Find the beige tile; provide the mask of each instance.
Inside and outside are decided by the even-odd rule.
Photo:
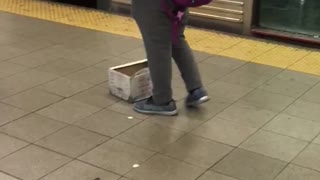
[[[130,104],[124,101],[119,101],[121,102],[116,103],[109,107],[107,108],[110,110],[117,112],[133,117],[140,119],[147,119],[149,116],[135,112],[133,109],[133,104]]]
[[[86,67],[86,66],[80,63],[61,58],[60,60],[57,60],[51,63],[47,64],[37,67],[37,69],[47,72],[59,75],[61,76],[73,73]]]
[[[268,92],[260,90],[256,90],[246,96],[240,100],[241,103],[245,103],[246,104],[255,106],[273,111],[278,112],[282,111],[283,110],[288,106],[295,100],[294,98],[278,94]]]
[[[301,151],[308,145],[308,142],[284,136],[269,132],[263,131],[261,130],[256,133],[240,146],[243,150],[244,149],[255,152],[274,158],[289,162]]]
[[[224,98],[232,100],[237,100],[246,95],[250,92],[253,91],[253,88],[232,84],[220,81],[217,81],[209,85],[208,86],[208,91],[212,94],[218,97]]]
[[[200,176],[200,175],[206,170],[201,168],[181,162],[177,160],[172,159],[168,157],[160,155],[156,155],[145,163],[139,168],[135,169],[126,175],[126,177],[128,177],[132,179],[147,180],[193,180]]]
[[[34,114],[32,114],[12,122],[0,128],[0,131],[12,136],[22,139],[29,142],[34,142],[66,126],[67,125],[61,122],[52,120],[48,118]]]
[[[154,124],[146,122],[143,122],[132,128],[123,133],[117,137],[117,139],[133,144],[140,146],[144,148],[156,151],[160,151],[170,144],[174,142],[182,136],[183,136],[183,132],[167,128]]]
[[[315,121],[320,122],[319,116],[320,118],[320,113],[319,108],[320,110],[320,104],[306,101],[299,100],[287,108],[284,112],[290,115],[300,117],[307,120],[311,120]]]
[[[83,91],[88,89],[94,85],[83,82],[66,78],[63,77],[56,80],[43,85],[41,88],[48,92],[52,93],[65,97],[69,97]]]
[[[61,168],[48,175],[43,178],[40,179],[43,180],[94,180],[98,178],[102,180],[117,180],[120,176],[103,170],[87,164],[83,163],[79,161],[75,160]]]
[[[0,147],[1,145],[0,152],[0,159],[22,148],[28,145],[28,143],[22,141],[8,136],[3,134],[0,134]]]
[[[312,144],[310,144],[303,152],[299,154],[293,162],[295,164],[301,165],[301,166],[305,167],[319,171],[320,171],[320,145]]]
[[[114,172],[120,174],[124,174],[128,172],[133,169],[133,165],[137,164],[141,164],[155,154],[155,153],[120,141],[115,140],[111,140],[91,151],[79,158],[83,161],[93,164],[109,171]]]
[[[201,167],[208,168],[215,164],[217,162],[221,159],[233,149],[232,147],[228,146],[205,139],[191,135],[187,135],[176,142],[168,146],[162,153],[179,160],[187,162]]]
[[[206,173],[201,176],[198,180],[237,180],[237,179],[224,175],[211,171],[207,171]]]
[[[90,116],[82,120],[78,121],[75,125],[107,136],[114,137],[130,128],[135,125],[142,121],[141,120],[135,119],[129,119],[128,116],[115,112],[108,110],[103,110]]]
[[[235,104],[229,107],[222,112],[217,115],[218,118],[229,120],[243,125],[252,127],[257,128],[259,128],[265,124],[273,118],[277,113],[272,111],[257,107],[249,105],[247,105],[239,103],[235,103]]]
[[[79,120],[89,116],[94,113],[100,110],[100,108],[89,105],[79,102],[67,99],[66,99],[50,106],[37,112],[39,114],[59,121],[67,123],[73,123]]]
[[[213,167],[213,170],[220,172],[227,175],[241,179],[250,180],[271,180],[277,176],[285,167],[286,163],[282,161],[274,159],[248,151],[237,149]]]
[[[288,166],[275,180],[319,180],[320,178],[320,173],[316,171],[305,168],[299,166],[293,165],[292,164]]]
[[[11,174],[19,178],[26,180],[34,180],[40,178],[45,175],[62,166],[67,163],[70,159],[66,157],[57,154],[41,148],[34,146],[29,146],[25,148],[0,160],[0,170],[7,173]]]
[[[36,144],[41,146],[66,155],[75,158],[89,151],[95,147],[99,145],[108,140],[108,138],[86,130],[81,129],[77,127],[71,126],[69,126],[65,128],[36,142]]]
[[[313,143],[319,144],[320,146],[320,135],[314,139]]]
[[[110,95],[107,89],[99,86],[95,86],[87,90],[75,95],[70,98],[72,99],[81,102],[98,107],[103,108],[105,108],[119,101],[119,99],[115,97]]]
[[[15,47],[11,45],[1,45],[0,48],[0,61],[3,61],[8,60],[15,57],[23,55],[28,53],[28,52],[19,48]]]
[[[213,119],[207,122],[193,131],[193,134],[206,138],[219,142],[233,146],[237,146],[244,141],[252,134],[258,129],[254,128],[253,128],[245,126],[229,121],[223,120],[216,118]]]
[[[277,75],[277,77],[282,79],[285,80],[292,81],[296,81],[300,83],[305,83],[309,85],[313,85],[317,84],[320,80],[320,77],[315,75],[305,73],[301,72],[294,71],[290,70],[284,70],[284,71]]]
[[[301,99],[304,100],[316,103],[320,103],[320,84],[318,84],[302,96]]]
[[[13,106],[18,107],[25,110],[30,112],[35,111],[50,105],[59,101],[62,100],[62,97],[49,93],[46,92],[39,89],[30,89],[32,90],[25,91],[16,95],[10,97],[3,100],[1,101]]]
[[[292,116],[284,114],[280,114],[274,119],[266,125],[263,129],[281,134],[307,141],[311,141],[319,134],[320,130],[320,124],[318,123]]]
[[[84,69],[69,75],[68,78],[76,80],[81,81],[88,83],[98,85],[96,84],[100,84],[108,80],[107,78],[108,72],[109,71],[99,68],[94,67],[91,67]]]
[[[127,178],[125,178],[127,177],[123,177],[118,180],[132,180]]]
[[[19,180],[11,176],[5,174],[1,172],[0,173],[0,179],[3,180]]]
[[[7,105],[0,103],[0,126],[1,126],[7,123],[17,119],[27,114],[27,112],[17,108]]]
[[[17,73],[21,72],[27,69],[26,67],[12,63],[8,62],[0,62],[0,78],[4,78],[8,76],[13,75]]]

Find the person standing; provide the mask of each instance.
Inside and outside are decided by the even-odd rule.
[[[141,32],[147,56],[149,69],[153,86],[153,95],[148,99],[138,102],[134,105],[134,110],[140,113],[147,114],[172,116],[178,113],[177,108],[172,96],[172,90],[171,86],[172,80],[172,63],[171,58],[174,59],[180,71],[189,94],[186,100],[186,105],[189,107],[195,107],[209,100],[207,93],[203,87],[199,71],[191,49],[185,39],[184,31],[188,20],[189,11],[186,9],[179,28],[177,43],[173,43],[172,37],[173,31],[172,21],[165,10],[163,8],[163,2],[167,3],[168,8],[174,13],[176,13],[175,4],[170,0],[132,0],[132,15],[136,22]]]

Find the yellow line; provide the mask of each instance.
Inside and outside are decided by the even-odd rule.
[[[313,49],[298,48],[280,45],[275,43],[269,43],[245,38],[237,37],[216,32],[203,30],[192,28],[188,28],[186,32],[187,39],[194,50],[205,52],[211,54],[215,54],[234,58],[245,61],[249,61],[262,64],[318,75],[320,75],[320,51]],[[1,0],[0,5],[0,11],[12,13],[51,21],[75,26],[107,32],[127,36],[138,38],[141,38],[138,28],[132,18],[107,13],[91,9],[89,9],[37,0]]]

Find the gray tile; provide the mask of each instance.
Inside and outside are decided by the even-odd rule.
[[[26,67],[33,68],[47,64],[51,63],[55,61],[59,60],[59,58],[54,56],[51,56],[46,54],[41,51],[35,51],[37,52],[32,52],[32,53],[17,57],[9,60],[9,62],[10,62],[25,66]]]
[[[104,61],[95,65],[94,66],[94,67],[101,68],[105,70],[109,70],[109,68],[120,65],[125,64],[133,61],[131,60],[126,59],[119,57],[113,57],[115,58],[111,58]]]
[[[119,100],[119,99],[109,94],[108,90],[106,88],[108,88],[108,86],[105,88],[98,86],[96,86],[87,90],[75,95],[71,97],[71,99],[88,104],[94,106],[102,108],[105,108],[114,104],[118,102]]]
[[[201,62],[207,59],[213,55],[206,53],[198,51],[193,51],[193,54],[196,62]]]
[[[63,97],[69,97],[88,89],[94,85],[86,83],[81,81],[74,80],[67,78],[63,77],[45,84],[40,87],[42,89],[46,91],[51,93],[56,94]]]
[[[258,129],[254,128],[253,128],[245,126],[229,121],[223,120],[216,118],[215,118],[211,120],[202,125],[193,131],[193,134],[206,138],[219,142],[233,146],[237,146],[244,141],[252,134]]]
[[[237,123],[256,128],[260,128],[261,127],[273,118],[278,113],[272,111],[257,107],[243,104],[239,103],[236,103],[226,109],[222,112],[217,115],[218,118],[220,118],[232,121]]]
[[[314,139],[313,143],[319,144],[320,146],[320,135]]]
[[[141,166],[141,167],[134,170],[127,174],[126,177],[133,178],[131,179],[148,180],[193,180],[195,179],[202,174],[205,170],[201,168],[184,163],[170,158],[165,156],[160,155],[156,155]]]
[[[320,110],[320,104],[306,101],[299,100],[287,108],[284,112],[290,115],[291,115],[303,118],[304,119],[311,120],[315,121],[320,122],[320,113],[319,108]]]
[[[8,76],[13,75],[17,73],[21,72],[27,69],[26,67],[19,65],[9,62],[5,61],[6,62],[0,62],[0,78],[4,78]]]
[[[294,98],[278,94],[268,92],[260,90],[256,90],[254,91],[243,98],[238,102],[242,103],[255,106],[273,111],[278,112],[282,111],[283,110],[288,106],[295,100]]]
[[[168,146],[162,153],[179,160],[187,162],[204,168],[209,168],[221,159],[231,151],[233,150],[233,148],[229,146],[218,143],[205,139],[191,135],[187,135],[176,142]]]
[[[202,80],[205,85],[213,82],[218,79],[222,78],[223,77],[229,73],[233,71],[233,69],[231,68],[223,67],[216,65],[205,63],[203,62],[198,64],[199,70],[202,77]]]
[[[308,144],[308,142],[280,135],[273,133],[260,130],[243,143],[240,147],[243,149],[251,151],[265,155],[274,158],[289,162],[293,160],[295,156],[305,148]]]
[[[17,151],[22,148],[27,146],[29,144],[27,143],[22,141],[8,136],[3,134],[0,134],[0,146],[1,144],[0,153],[0,159],[8,155]]]
[[[35,114],[32,114],[12,122],[0,128],[0,131],[12,136],[22,139],[29,142],[34,142],[66,126],[66,124],[43,117]]]
[[[245,87],[237,85],[224,82],[220,81],[217,81],[209,85],[207,90],[212,94],[218,97],[224,98],[232,100],[237,100],[248,94],[250,92],[254,90],[253,88]]]
[[[37,112],[39,114],[50,118],[56,120],[67,123],[73,123],[79,120],[87,117],[96,112],[100,110],[100,108],[72,100],[66,99],[50,106]]]
[[[310,85],[314,85],[320,81],[320,77],[318,76],[313,75],[300,72],[289,70],[284,70],[284,71],[277,75],[276,77],[279,78],[284,79],[282,80],[295,81],[300,83],[304,83]]]
[[[270,75],[274,76],[277,75],[283,71],[283,69],[281,68],[271,66],[260,64],[250,62],[246,64],[245,65],[240,67],[239,70],[240,71],[246,72],[253,73],[257,75]]]
[[[301,97],[301,100],[304,100],[320,104],[320,84],[317,85],[307,92]]]
[[[217,65],[223,67],[234,69],[236,69],[247,63],[247,62],[231,58],[222,56],[213,55],[202,62],[204,62],[210,64]]]
[[[174,142],[182,136],[183,136],[183,132],[167,128],[154,124],[146,122],[143,122],[125,132],[117,137],[119,140],[137,145],[144,148],[156,151],[160,151],[170,144]]]
[[[280,114],[274,119],[266,125],[263,129],[277,133],[289,136],[303,140],[308,141],[312,141],[320,132],[320,124],[307,120],[306,120],[296,117],[284,114]]]
[[[0,179],[3,180],[19,180],[11,176],[5,174],[1,172],[0,173]]]
[[[34,180],[40,178],[45,175],[62,166],[67,163],[70,159],[66,157],[57,154],[32,145],[25,148],[0,160],[0,170],[7,173],[11,174],[19,178],[26,180]]]
[[[123,175],[133,169],[133,165],[137,164],[141,164],[155,154],[155,153],[126,143],[115,140],[111,140],[91,151],[79,158],[83,161],[90,163],[107,170],[113,172]]]
[[[71,126],[69,126],[65,128],[36,142],[36,144],[54,151],[57,152],[67,155],[67,156],[75,158],[87,152],[108,140],[108,138],[86,130],[81,129],[77,127]]]
[[[320,179],[320,173],[316,171],[305,168],[298,166],[290,164],[275,180],[312,180],[316,180]]]
[[[61,168],[48,175],[43,178],[40,179],[43,180],[92,180],[99,178],[105,180],[117,180],[120,176],[89,165],[76,160],[75,160]]]
[[[145,114],[138,113],[133,110],[133,104],[130,104],[124,101],[120,101],[120,102],[114,104],[107,108],[110,110],[127,115],[130,117],[133,117],[144,120],[145,119],[149,118],[149,116],[147,115],[143,115]]]
[[[107,110],[103,110],[99,112],[94,114],[93,115],[86,118],[75,123],[78,126],[107,136],[114,137],[130,128],[135,125],[142,121],[141,120],[135,119],[129,119],[128,116],[112,111],[108,110]]]
[[[93,67],[89,67],[89,68],[84,69],[69,75],[68,78],[76,80],[81,81],[88,83],[95,84],[95,85],[100,84],[108,80],[107,77],[108,71],[100,68]]]
[[[135,61],[143,59],[147,59],[146,58],[145,48],[141,47],[143,48],[138,48],[123,54],[118,57],[129,59]]]
[[[85,68],[86,66],[80,63],[73,61],[61,58],[60,60],[57,60],[51,63],[47,64],[37,67],[37,69],[43,71],[55,74],[62,76],[70,74],[77,71]]]
[[[274,159],[261,155],[251,152],[237,149],[221,161],[215,166],[214,165],[213,170],[220,172],[227,175],[241,179],[252,180],[271,180],[274,178],[285,168],[286,164],[285,162]]]
[[[1,126],[12,121],[17,119],[27,114],[27,112],[17,108],[7,105],[0,103],[0,126]]]
[[[59,101],[62,100],[62,97],[49,93],[46,92],[39,89],[33,89],[26,91],[2,100],[5,103],[25,110],[30,112],[35,111],[50,105]]]
[[[11,45],[0,45],[0,62],[5,60],[9,60],[9,59],[17,57],[28,53],[28,51],[15,47]]]
[[[13,43],[12,46],[13,46],[20,49],[30,52],[45,48],[53,45],[53,43],[46,41],[34,39],[31,40],[27,39],[25,40]]]
[[[297,156],[293,162],[294,164],[301,165],[301,166],[320,171],[320,145],[312,144],[310,144],[306,149]]]
[[[207,171],[206,173],[201,176],[198,180],[237,180],[237,179],[224,175],[222,175],[222,174],[211,171]]]
[[[81,48],[82,49],[77,49],[72,52],[65,55],[64,58],[83,64],[87,66],[96,64],[103,61],[104,60],[108,59],[113,56],[106,54],[97,53],[94,51],[89,49]]]

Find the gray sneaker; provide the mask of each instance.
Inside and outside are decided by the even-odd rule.
[[[174,101],[171,101],[169,104],[165,105],[158,105],[153,102],[152,97],[151,98],[138,102],[135,104],[134,109],[136,112],[144,114],[154,115],[173,116],[178,114],[176,105]]]

